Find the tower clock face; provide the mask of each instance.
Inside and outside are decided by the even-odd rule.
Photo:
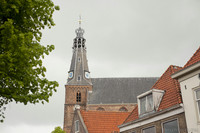
[[[69,72],[68,77],[69,78],[73,78],[73,72]]]
[[[85,72],[85,76],[88,80],[90,77],[90,73],[89,72]]]

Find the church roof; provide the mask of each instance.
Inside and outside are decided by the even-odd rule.
[[[127,103],[137,103],[137,96],[142,93],[146,92],[148,90],[155,84],[158,79],[159,78],[153,77],[148,77],[146,78],[92,78],[92,80],[93,88],[92,93],[89,94],[88,103],[89,104],[108,104]]]
[[[129,114],[128,112],[117,112],[99,111],[87,111],[81,110],[81,115],[89,133],[108,133],[119,132],[119,130],[118,125],[122,124],[125,119]]]

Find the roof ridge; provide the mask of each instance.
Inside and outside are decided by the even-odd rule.
[[[82,109],[79,111],[84,112],[93,112],[106,113],[125,113],[123,114],[127,113],[131,113],[130,112],[126,112],[114,111],[105,111],[91,110],[86,110]]]
[[[183,68],[185,68],[193,64],[195,63],[193,63],[189,65],[189,64],[193,59],[198,52],[200,52],[200,45],[199,47],[193,55],[187,62],[184,66]]]
[[[177,69],[177,71],[180,71],[176,68],[174,67],[177,67],[181,69],[182,67],[174,65],[170,65],[160,77],[152,87],[151,89],[153,89],[156,85],[162,78],[170,68],[171,72],[172,71],[173,74],[175,72],[174,69]]]

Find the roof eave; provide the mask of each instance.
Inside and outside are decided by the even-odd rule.
[[[192,65],[185,68],[177,72],[176,72],[170,76],[174,79],[177,79],[184,76],[185,75],[200,68],[200,61],[198,62],[197,62],[193,64]]]
[[[130,125],[135,124],[139,122],[147,120],[159,115],[161,115],[170,111],[175,110],[181,108],[183,109],[183,105],[182,104],[178,104],[176,105],[171,107],[163,110],[159,111],[156,112],[151,114],[144,117],[142,117],[138,119],[128,122],[118,126],[120,128],[122,128]]]

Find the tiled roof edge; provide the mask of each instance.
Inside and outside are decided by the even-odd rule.
[[[194,57],[200,50],[200,46],[193,55],[187,62],[184,66],[183,68],[189,67],[187,66]],[[189,66],[192,65],[191,63]],[[193,64],[194,64],[194,63],[193,62]]]
[[[124,121],[123,124],[128,122],[125,121],[127,121],[134,111],[138,108],[138,103],[133,110]]]
[[[126,122],[128,123],[123,123],[122,125],[118,126],[119,128],[127,126],[138,122],[143,121],[147,119],[149,119],[155,116],[163,114],[172,110],[174,110],[182,107],[182,105],[181,104],[177,104],[169,108],[159,111],[155,113],[150,114],[152,115],[148,115],[145,117],[141,117],[143,118],[136,119],[132,121]]]

